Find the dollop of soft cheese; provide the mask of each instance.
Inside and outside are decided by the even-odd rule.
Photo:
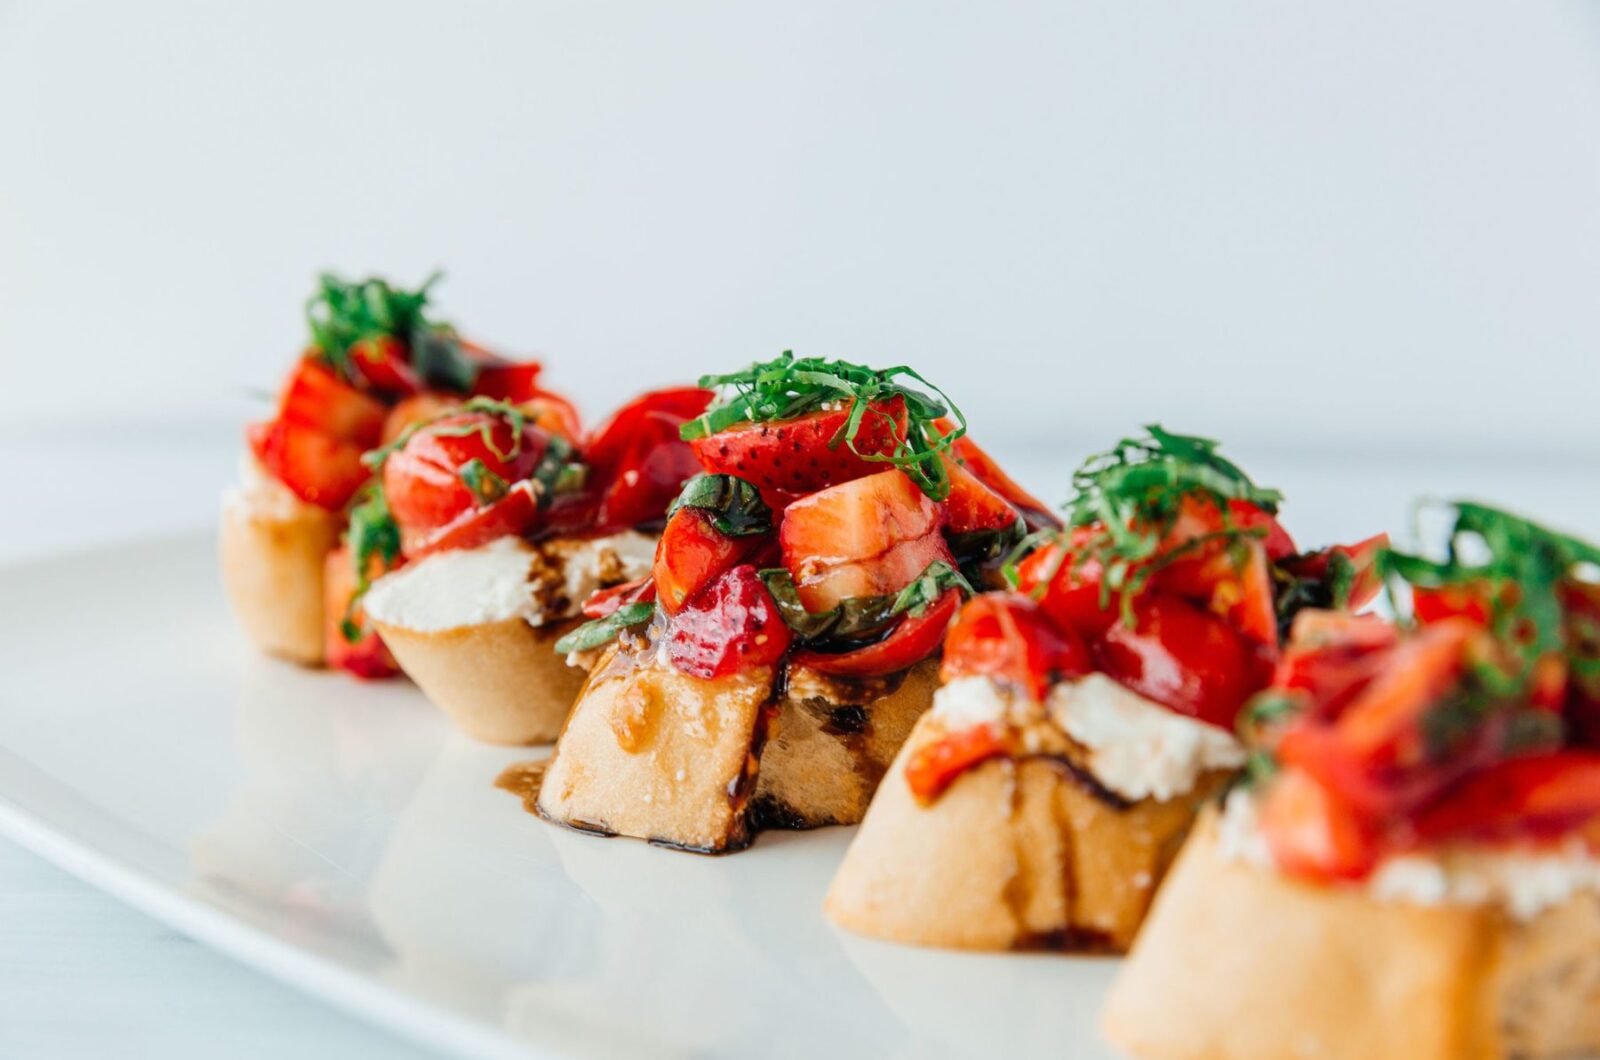
[[[249,452],[241,455],[238,467],[238,482],[223,492],[223,504],[225,509],[262,518],[289,520],[313,507],[302,500],[284,484],[267,473]]]
[[[537,626],[544,620],[543,609],[530,581],[530,571],[537,557],[532,547],[517,537],[505,537],[475,549],[441,551],[378,579],[362,600],[366,613],[377,622],[419,632],[436,632],[520,617]]]
[[[1090,752],[1089,767],[1099,781],[1115,793],[1132,800],[1150,797],[1163,801],[1191,791],[1200,775],[1208,770],[1240,768],[1246,760],[1245,749],[1233,735],[1217,727],[1189,718],[1151,701],[1103,674],[1095,673],[1057,684],[1051,691],[1046,705],[1057,725]]]
[[[1010,698],[990,678],[979,676],[959,677],[935,691],[931,712],[949,731],[957,731],[976,727],[980,725],[1001,723],[1008,719],[1011,706]]]
[[[615,534],[575,542],[572,548],[562,552],[563,597],[566,602],[566,615],[576,614],[590,595],[604,584],[618,584],[644,577],[652,571],[657,540],[632,529]]]
[[[1427,853],[1413,852],[1385,858],[1363,883],[1368,893],[1378,900],[1426,906],[1499,904],[1514,919],[1525,921],[1583,891],[1600,891],[1600,861],[1580,838],[1574,837],[1560,846],[1539,848],[1457,846]],[[1219,825],[1219,849],[1223,856],[1269,869],[1274,862],[1257,820],[1254,797],[1247,791],[1237,790],[1228,797]]]

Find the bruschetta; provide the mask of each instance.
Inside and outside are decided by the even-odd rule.
[[[494,743],[525,744],[553,741],[583,681],[583,672],[554,648],[577,623],[582,604],[595,592],[648,576],[656,549],[655,529],[695,462],[677,433],[681,424],[704,409],[711,395],[694,387],[652,392],[629,404],[582,444],[518,406],[479,398],[412,429],[368,459],[380,476],[364,503],[378,507],[372,539],[396,552],[403,565],[372,582],[358,604],[404,672],[470,736]]]
[[[362,492],[372,478],[362,454],[400,435],[410,424],[441,414],[475,395],[512,403],[578,431],[576,414],[569,402],[539,387],[540,365],[510,362],[459,338],[452,327],[431,318],[426,311],[432,279],[417,290],[403,290],[376,278],[353,282],[324,274],[307,306],[310,342],[281,389],[273,419],[250,426],[238,484],[225,493],[219,545],[223,582],[242,629],[259,650],[307,665],[328,664],[368,678],[394,674],[393,660],[348,604],[356,588],[401,558],[396,550],[340,545],[350,529],[361,535]]]
[[[1329,565],[1351,574],[1377,546],[1302,556],[1277,520],[1278,492],[1258,486],[1218,452],[1215,442],[1154,428],[1084,465],[1064,530],[1034,536],[1010,571],[1014,590],[981,595],[966,603],[949,634],[933,710],[921,718],[879,791],[829,890],[824,909],[833,921],[857,933],[908,943],[986,950],[1046,948],[1121,953],[1133,940],[1161,878],[1199,811],[1245,763],[1245,750],[1233,734],[1233,719],[1249,695],[1268,680],[1283,617],[1303,599],[1332,599]],[[1364,573],[1360,580],[1359,594],[1371,595],[1374,579]]]
[[[571,634],[560,647],[600,654],[559,741],[536,802],[538,812],[553,822],[595,833],[632,836],[692,851],[718,853],[741,849],[764,827],[804,828],[858,822],[884,770],[932,698],[937,653],[950,620],[974,580],[989,577],[1006,549],[1049,515],[966,438],[964,425],[948,403],[921,390],[914,372],[787,355],[738,373],[702,379],[725,396],[682,429],[702,469],[675,501],[647,581],[591,602],[592,622]]]
[[[1590,1055],[1600,1046],[1600,753],[1595,750],[1600,715],[1600,588],[1592,580],[1600,549],[1482,504],[1458,504],[1447,558],[1384,553],[1401,622],[1307,611],[1300,615],[1271,687],[1247,706],[1242,729],[1251,748],[1250,776],[1204,819],[1180,857],[1109,997],[1103,1027],[1113,1043],[1141,1057],[1234,1060],[1289,1056],[1409,1060]]]

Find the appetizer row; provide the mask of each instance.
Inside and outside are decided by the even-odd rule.
[[[1555,1056],[1600,1046],[1600,751],[1600,549],[1495,509],[1461,502],[1442,558],[1397,552],[1382,533],[1356,544],[1303,550],[1279,521],[1282,494],[1258,484],[1209,440],[1151,427],[1082,465],[1060,519],[979,449],[947,394],[906,366],[882,368],[790,355],[635,399],[590,432],[532,364],[504,361],[426,316],[427,292],[325,278],[310,307],[311,338],[269,422],[251,428],[243,483],[225,503],[222,565],[241,623],[263,650],[372,677],[403,671],[469,734],[499,743],[557,743],[527,805],[557,825],[705,853],[737,852],[765,829],[862,823],[826,897],[826,914],[844,928],[897,942],[989,950],[1132,951],[1106,1007],[1106,1034],[1121,1047],[1153,1058]],[[1391,619],[1365,612],[1386,591]]]

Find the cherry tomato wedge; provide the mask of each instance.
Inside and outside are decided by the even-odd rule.
[[[1041,701],[1055,681],[1084,674],[1093,669],[1090,653],[1074,630],[1056,625],[1031,599],[1015,594],[987,593],[973,598],[962,608],[947,636],[941,678],[946,683],[963,676],[984,676],[1016,689],[1035,701]]]
[[[999,725],[981,724],[972,728],[950,733],[917,748],[910,755],[905,766],[905,778],[914,798],[923,805],[932,804],[962,773],[984,761],[1011,753],[1010,741]]]
[[[906,614],[883,641],[847,652],[832,654],[808,650],[796,651],[791,664],[838,676],[855,677],[882,676],[904,670],[930,656],[939,650],[951,621],[960,605],[962,593],[959,589],[948,589],[920,615]]]

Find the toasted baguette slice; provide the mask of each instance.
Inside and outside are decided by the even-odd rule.
[[[770,710],[775,673],[770,668],[710,681],[686,676],[666,665],[643,662],[632,666],[614,647],[600,660],[571,713],[541,786],[536,808],[545,819],[584,831],[631,836],[697,852],[718,853],[741,849],[752,841],[747,806]]]
[[[224,585],[233,610],[246,635],[260,651],[308,666],[322,665],[324,658],[324,565],[327,554],[336,546],[340,527],[339,515],[302,502],[263,509],[232,502],[224,504],[219,539],[220,566]]]
[[[536,808],[545,818],[586,831],[626,835],[699,852],[720,853],[745,848],[765,828],[807,828],[859,822],[885,769],[916,720],[930,706],[938,664],[928,661],[888,680],[837,682],[809,672],[790,673],[779,691],[774,670],[709,681],[689,677],[661,664],[630,665],[614,648],[600,660],[567,725],[542,786]]]
[[[1055,757],[997,758],[968,770],[928,807],[916,802],[904,777],[906,762],[917,747],[940,734],[936,719],[922,720],[887,774],[826,896],[825,911],[838,925],[861,934],[911,944],[985,950],[1043,948],[1113,952],[1125,951],[1138,929],[1155,889],[1202,804],[1225,783],[1226,773],[1204,773],[1192,792],[1165,802],[1148,799],[1129,803],[1105,791],[1071,762]]]
[[[759,828],[809,828],[860,823],[890,763],[911,732],[918,718],[930,707],[937,684],[938,661],[930,659],[891,677],[857,680],[831,678],[804,668],[790,667],[775,724],[763,750],[751,811]]]
[[[1248,1060],[1300,1056],[1331,1060],[1415,1060],[1565,1056],[1600,1050],[1600,896],[1583,892],[1523,923],[1511,919],[1497,905],[1420,905],[1378,900],[1357,887],[1320,887],[1294,881],[1265,868],[1225,857],[1219,849],[1216,815],[1208,810],[1179,859],[1111,993],[1102,1020],[1108,1039],[1136,1056],[1174,1060]]]
[[[519,616],[441,631],[418,631],[373,620],[373,624],[401,668],[467,735],[484,742],[512,745],[548,743],[558,736],[569,709],[582,687],[585,674],[554,650],[553,644],[582,620],[571,620],[535,627]]]

